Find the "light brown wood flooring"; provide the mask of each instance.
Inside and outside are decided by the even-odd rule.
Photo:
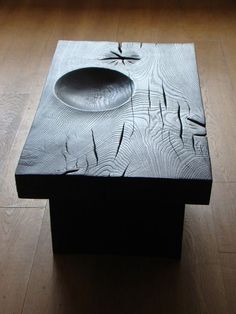
[[[197,314],[201,313],[214,314],[236,314],[236,11],[233,1],[200,1],[182,0],[160,1],[158,6],[154,1],[107,1],[57,1],[9,0],[0,2],[0,272],[0,314],[48,314],[75,313],[82,314],[165,313]],[[33,118],[56,44],[58,39],[154,42],[195,42],[203,98],[206,114],[209,143],[212,162],[214,181],[210,206],[186,206],[182,259],[180,263],[157,259],[102,256],[52,256],[48,208],[45,200],[26,200],[17,198],[14,180],[14,170]]]

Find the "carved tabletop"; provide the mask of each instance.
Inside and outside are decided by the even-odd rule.
[[[50,198],[52,195],[65,198],[89,190],[94,192],[99,184],[99,190],[117,188],[124,193],[128,187],[131,194],[147,191],[163,197],[175,196],[185,203],[209,203],[212,179],[204,113],[193,44],[157,44],[135,43],[94,42],[59,41],[33,124],[22,152],[16,172],[16,179],[19,197]]]

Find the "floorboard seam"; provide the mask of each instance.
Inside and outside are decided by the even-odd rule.
[[[26,298],[28,293],[29,285],[30,280],[33,268],[33,267],[35,260],[36,253],[38,249],[40,237],[42,229],[43,222],[45,214],[46,208],[46,206],[42,208],[44,208],[44,211],[42,219],[39,233],[37,243],[34,251],[34,255],[30,270],[29,276],[28,279],[25,293],[22,306],[21,314],[23,314],[24,311]]]

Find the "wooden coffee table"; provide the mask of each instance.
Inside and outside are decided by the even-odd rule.
[[[181,249],[185,204],[209,204],[212,182],[211,168],[206,131],[204,110],[203,108],[193,44],[157,44],[100,42],[59,41],[42,95],[36,115],[21,155],[16,172],[16,181],[19,198],[48,198],[50,202],[50,212],[53,249],[55,253],[109,253],[163,256],[179,258],[181,254]]]

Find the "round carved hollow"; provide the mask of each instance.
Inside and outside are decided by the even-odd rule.
[[[134,88],[134,83],[129,77],[120,72],[113,70],[104,68],[92,67],[87,68],[82,68],[67,73],[58,79],[55,85],[55,94],[66,105],[82,111],[103,111],[115,109],[121,106],[131,99]]]

